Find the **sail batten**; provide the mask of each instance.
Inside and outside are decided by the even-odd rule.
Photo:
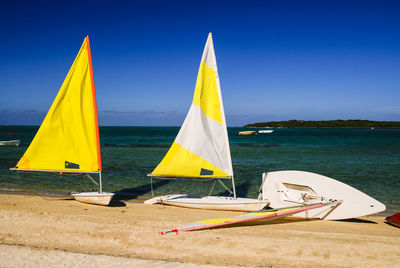
[[[101,163],[98,128],[97,107],[95,93],[93,73],[89,41],[88,37],[86,37],[58,93],[39,129],[30,145],[16,166],[15,170],[24,170],[56,172],[97,172],[101,171]]]
[[[217,67],[211,33],[210,32],[203,52],[192,102],[189,111],[181,128],[174,142],[164,158],[151,174],[153,176],[180,177],[211,178],[232,177],[233,172],[228,138]]]

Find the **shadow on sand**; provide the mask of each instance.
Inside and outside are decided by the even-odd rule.
[[[398,226],[386,221],[385,224],[392,226],[396,228],[400,228],[400,226]]]
[[[150,183],[146,183],[137,187],[124,189],[115,192],[115,194],[111,202],[110,206],[118,206],[118,203],[122,203],[125,205],[122,201],[127,201],[138,198],[138,196],[141,196],[151,192],[151,185]],[[163,180],[152,184],[154,185],[153,186],[153,190],[154,190],[167,184],[171,181],[167,180]]]
[[[378,223],[373,221],[367,220],[365,220],[356,218],[352,218],[350,219],[336,220],[338,221],[347,222],[362,223],[376,224]]]

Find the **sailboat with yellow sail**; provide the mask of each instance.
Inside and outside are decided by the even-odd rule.
[[[145,201],[146,205],[159,203],[184,207],[223,210],[250,211],[258,211],[268,205],[269,201],[245,198],[237,198],[228,137],[217,66],[212,37],[210,32],[203,53],[199,70],[192,103],[185,120],[174,142],[164,158],[148,177],[155,178],[197,178],[217,181],[231,192],[231,196],[198,196],[183,194],[160,196]],[[232,191],[223,184],[222,179],[230,179],[232,183]]]
[[[97,107],[89,39],[87,35],[54,101],[34,138],[26,151],[15,167],[9,170],[27,172],[46,172],[64,174],[81,174],[91,179],[90,174],[97,174],[99,178],[99,192],[83,192],[70,194],[78,201],[102,205],[109,205],[114,193],[103,192],[101,176],[102,169],[100,147]]]

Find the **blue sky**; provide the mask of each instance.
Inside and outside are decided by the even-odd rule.
[[[181,125],[190,106],[202,53],[208,32],[212,32],[221,82],[221,86],[228,126],[238,126],[254,122],[296,119],[305,120],[357,119],[400,121],[400,4],[396,1],[216,1],[34,1],[2,0],[0,7],[0,124],[20,124],[39,125],[55,97],[86,35],[90,37],[100,125]]]

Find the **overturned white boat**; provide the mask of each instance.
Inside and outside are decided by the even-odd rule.
[[[232,194],[228,197],[222,196],[208,196],[204,197],[184,194],[160,196],[145,201],[146,204],[154,204],[158,203],[184,207],[207,209],[244,211],[258,211],[268,205],[268,200],[261,200],[245,198],[237,198],[236,193],[226,124],[216,61],[211,32],[207,40],[202,57],[199,70],[192,104],[185,120],[174,142],[164,158],[149,176],[153,178],[194,178],[208,180],[214,180],[214,187],[216,180]],[[222,179],[229,179],[232,183],[232,191],[223,184]]]
[[[296,217],[313,218],[329,220],[337,220],[355,218],[381,212],[386,209],[385,205],[362,192],[348,185],[328,177],[314,173],[302,171],[277,171],[273,172],[263,173],[263,181],[260,192],[259,199],[266,199],[270,201],[270,208],[279,208],[288,207],[296,205],[307,205],[337,201],[331,206],[326,206],[310,210],[295,214]]]

